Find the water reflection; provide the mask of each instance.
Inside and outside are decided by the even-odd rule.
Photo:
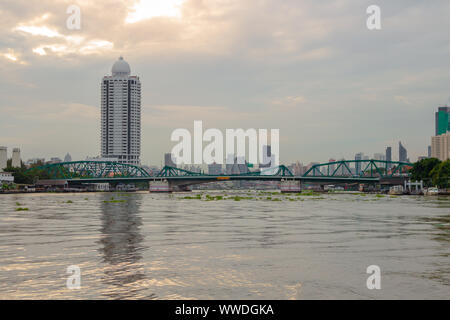
[[[140,209],[142,198],[142,194],[125,194],[113,197],[107,193],[101,197],[101,238],[100,242],[101,246],[99,250],[102,255],[103,261],[106,265],[103,280],[108,288],[104,293],[108,298],[121,299],[140,296],[143,288],[140,284],[146,279],[142,256],[144,248],[143,242],[144,238],[140,231],[142,220]]]

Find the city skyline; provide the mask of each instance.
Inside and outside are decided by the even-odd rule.
[[[450,95],[450,76],[446,28],[450,4],[437,0],[435,7],[420,3],[379,1],[383,16],[383,29],[371,32],[365,28],[367,2],[352,4],[334,2],[333,12],[327,10],[330,4],[288,2],[280,9],[275,1],[253,5],[232,1],[227,4],[210,1],[184,1],[178,15],[146,16],[133,15],[134,2],[125,2],[111,8],[103,1],[81,6],[82,20],[81,30],[67,30],[66,23],[66,2],[41,3],[38,7],[19,0],[15,6],[0,3],[0,9],[6,18],[1,21],[0,66],[4,72],[0,75],[1,93],[0,146],[21,149],[21,159],[63,157],[68,151],[74,159],[84,159],[88,156],[97,156],[100,127],[100,98],[98,83],[119,55],[124,55],[143,80],[142,97],[142,164],[161,164],[165,151],[170,150],[170,131],[182,127],[190,128],[194,120],[203,120],[206,126],[221,128],[280,128],[280,159],[282,163],[327,161],[330,157],[352,159],[357,151],[366,154],[382,153],[389,145],[396,159],[398,142],[402,141],[412,161],[426,154],[434,130],[434,113],[439,106],[446,104]],[[414,31],[407,26],[410,19],[416,20]],[[254,19],[267,27],[252,27]],[[109,12],[105,17],[97,15],[99,11]],[[240,12],[239,19],[229,17]]]

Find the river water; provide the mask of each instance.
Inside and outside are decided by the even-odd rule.
[[[179,194],[119,193],[38,194],[0,195],[0,299],[180,299],[407,299],[450,299],[450,197],[383,196],[352,194],[335,194],[300,196],[241,191],[205,191]],[[378,265],[381,271],[381,289],[368,290],[366,281],[369,276],[366,269],[371,265]],[[67,289],[67,266],[80,267],[81,289]],[[197,194],[202,194],[201,199],[196,199]],[[17,208],[29,208],[21,212]]]

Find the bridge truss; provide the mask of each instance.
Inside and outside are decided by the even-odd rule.
[[[51,179],[100,179],[105,178],[109,179],[114,178],[138,178],[151,177],[142,167],[110,161],[73,161],[71,162],[65,162],[48,164],[30,169],[27,171],[42,170],[48,174]]]
[[[366,177],[383,178],[389,178],[408,175],[408,171],[412,168],[412,164],[407,162],[376,160],[344,160],[313,165],[302,177],[321,177],[325,178],[330,177],[342,177],[353,178],[358,177],[362,178]]]

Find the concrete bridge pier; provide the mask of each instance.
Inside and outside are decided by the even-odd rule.
[[[173,187],[167,179],[155,179],[149,181],[149,192],[152,193],[169,193],[173,191]]]
[[[280,182],[280,189],[282,193],[297,193],[301,192],[301,181],[299,180],[290,179],[286,178],[287,179],[282,179]]]

